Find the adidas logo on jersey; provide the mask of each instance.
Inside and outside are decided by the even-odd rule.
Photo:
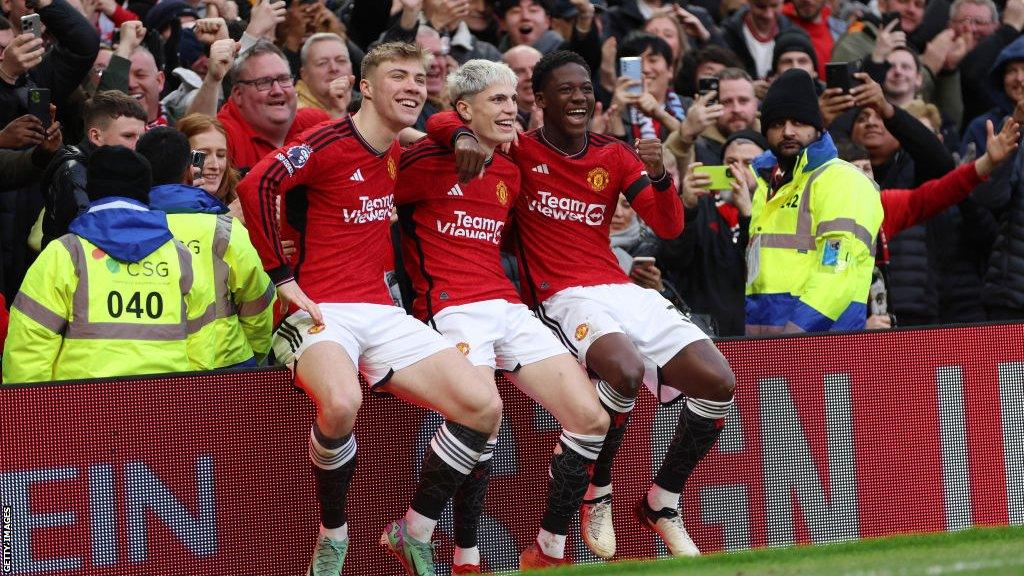
[[[462,196],[464,195],[458,183],[457,183],[446,193],[450,196]]]
[[[531,171],[543,174],[549,174],[549,169],[547,165],[548,164],[542,164],[535,166]]]
[[[365,179],[361,173],[361,169],[358,169],[351,175],[350,180],[352,181],[361,182],[365,181]]]

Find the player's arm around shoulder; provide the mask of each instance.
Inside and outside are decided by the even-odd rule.
[[[21,382],[46,381],[53,379],[53,370],[68,321],[71,317],[73,295],[78,283],[74,263],[66,247],[60,241],[52,241],[43,251],[28,270],[21,287],[12,304],[8,334],[3,353],[3,382],[9,384]]]

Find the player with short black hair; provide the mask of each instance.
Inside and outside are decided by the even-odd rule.
[[[590,71],[571,54],[557,52],[542,58],[535,69],[534,83],[537,106],[543,109],[544,125],[522,136],[512,154],[524,178],[516,209],[518,251],[526,295],[543,321],[557,333],[583,364],[600,377],[596,391],[612,420],[582,511],[581,526],[585,543],[600,557],[612,557],[616,547],[611,515],[611,467],[641,384],[647,384],[664,402],[685,394],[687,399],[667,454],[646,497],[638,500],[635,511],[641,523],[659,533],[673,555],[699,555],[682,522],[677,504],[685,481],[718,437],[732,402],[735,379],[727,362],[708,337],[657,292],[634,285],[620,267],[610,248],[609,222],[621,192],[658,236],[672,238],[681,233],[683,222],[682,205],[663,163],[661,142],[656,139],[638,140],[634,150],[618,140],[587,131],[595,103]],[[483,170],[485,157],[457,116],[447,113],[433,116],[427,127],[432,138],[441,143],[454,142],[461,179],[469,179]]]

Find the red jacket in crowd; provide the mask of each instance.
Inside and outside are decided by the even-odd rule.
[[[927,181],[915,189],[885,189],[880,192],[884,215],[878,240],[881,249],[877,253],[876,259],[882,263],[887,263],[889,258],[887,240],[902,231],[920,223],[963,201],[977,185],[983,181],[975,169],[975,162],[960,166],[940,178]]]

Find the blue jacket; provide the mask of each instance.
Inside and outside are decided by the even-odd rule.
[[[117,260],[123,262],[138,262],[174,238],[169,230],[165,213],[158,210],[152,210],[139,201],[123,197],[111,196],[92,202],[87,211],[73,220],[69,227],[70,232],[86,239],[100,248]]]
[[[199,213],[219,215],[228,213],[229,209],[218,199],[201,188],[182,184],[167,184],[153,187],[150,192],[150,207],[170,214],[193,213]]]

